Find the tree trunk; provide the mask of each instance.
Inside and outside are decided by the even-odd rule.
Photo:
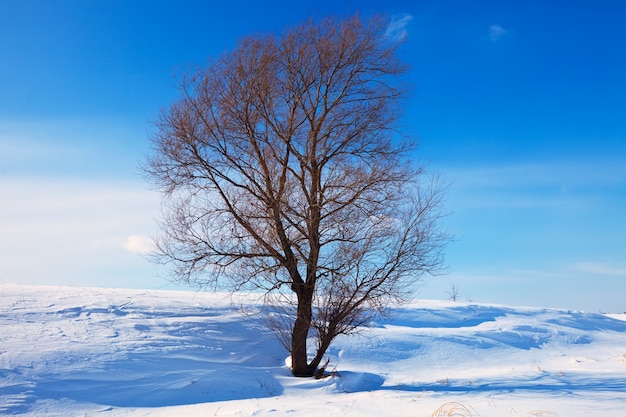
[[[316,355],[313,359],[309,365],[314,373],[322,360],[333,339],[337,336],[333,327],[332,329],[328,329],[328,333],[327,333],[322,336],[320,336],[319,345]]]
[[[312,289],[306,288],[302,288],[297,293],[298,300],[297,315],[293,328],[292,337],[292,347],[291,351],[292,369],[294,376],[299,377],[308,377],[313,376],[315,369],[311,369],[308,363],[307,348],[307,339],[312,319],[312,299],[313,293]]]

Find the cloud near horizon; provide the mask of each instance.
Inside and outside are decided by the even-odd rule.
[[[132,235],[127,237],[126,241],[124,243],[124,248],[130,252],[138,254],[143,255],[151,253],[154,249],[154,245],[153,240],[147,237],[136,235]]]
[[[622,266],[615,264],[611,263],[595,262],[581,262],[573,265],[573,269],[577,271],[596,275],[617,276],[622,276],[626,277],[626,266]]]
[[[7,197],[6,203],[0,206],[0,229],[3,233],[0,245],[1,278],[7,282],[30,284],[62,284],[89,285],[93,284],[119,286],[135,284],[139,285],[151,278],[152,268],[145,267],[146,260],[136,255],[145,253],[150,247],[146,237],[153,233],[156,226],[154,221],[160,210],[160,199],[157,193],[147,190],[143,183],[75,180],[65,179],[46,179],[40,178],[0,178],[0,194]]]

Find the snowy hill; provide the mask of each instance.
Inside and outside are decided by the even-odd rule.
[[[0,285],[0,415],[74,416],[79,415],[116,416],[210,416],[248,415],[295,416],[542,416],[626,416],[626,322],[619,317],[570,311],[431,301],[422,301],[394,310],[390,316],[356,336],[339,338],[328,352],[334,376],[323,380],[292,378],[285,364],[287,354],[265,326],[264,314],[259,314],[252,298],[207,293]]]

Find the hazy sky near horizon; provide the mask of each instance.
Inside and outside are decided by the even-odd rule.
[[[451,182],[447,197],[445,227],[456,237],[446,250],[447,275],[430,278],[422,285],[419,297],[446,299],[453,283],[458,288],[460,300],[616,312],[626,311],[626,7],[623,1],[363,1],[166,1],[0,0],[0,282],[13,283],[142,288],[177,288],[158,277],[166,273],[143,258],[160,212],[159,197],[142,178],[138,167],[149,150],[148,132],[157,112],[177,98],[176,76],[225,52],[246,35],[268,32],[280,33],[286,26],[328,15],[385,13],[390,19],[390,31],[406,40],[399,53],[411,65],[410,78],[416,87],[403,116],[405,130],[420,137],[419,157]]]

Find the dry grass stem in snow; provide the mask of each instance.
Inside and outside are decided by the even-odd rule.
[[[477,417],[478,413],[470,406],[462,403],[456,402],[447,402],[437,409],[430,417]]]

